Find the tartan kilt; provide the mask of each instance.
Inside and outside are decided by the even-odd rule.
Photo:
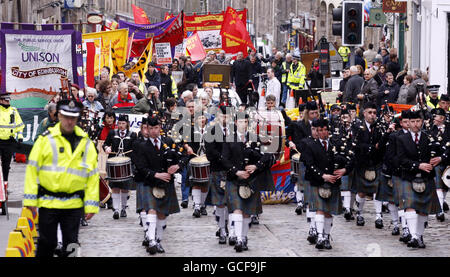
[[[435,183],[433,178],[430,178],[427,182],[425,191],[422,193],[418,193],[413,190],[412,186],[412,182],[401,179],[402,199],[404,200],[400,202],[400,209],[408,209],[408,208],[416,210],[418,212],[426,214],[438,214],[441,210],[439,200],[437,196]]]
[[[393,189],[394,199],[394,204],[398,206],[399,206],[402,201],[403,192],[402,187],[401,178],[397,176],[392,176],[392,181],[394,185],[394,191]]]
[[[147,211],[152,209],[157,211],[157,212],[168,216],[172,214],[180,212],[180,210],[174,183],[168,184],[168,191],[166,192],[166,196],[162,199],[158,199],[153,196],[152,191],[152,187],[144,185],[142,192],[142,208]]]
[[[435,179],[436,189],[441,189],[445,191],[448,191],[449,189],[444,183],[442,179],[442,175],[446,167],[445,167],[441,165],[436,167],[435,168],[436,175]]]
[[[356,193],[363,193],[367,195],[371,195],[377,192],[378,187],[380,179],[381,172],[380,168],[378,168],[375,170],[377,174],[377,178],[374,181],[370,182],[365,179],[364,178],[364,174],[366,169],[355,169],[354,171],[354,175],[352,187],[352,191]]]
[[[143,196],[144,182],[136,182],[136,213],[140,213],[143,209],[142,202],[143,202],[142,200]]]
[[[211,172],[209,186],[209,191],[210,201],[207,202],[211,204],[212,205],[217,206],[221,206],[226,204],[227,203],[225,194],[225,190],[224,190],[220,188],[220,184],[221,180],[227,181],[226,180],[226,175],[225,171],[220,171],[218,172]]]
[[[261,195],[259,191],[255,191],[248,199],[242,199],[239,195],[239,186],[233,183],[235,182],[227,181],[226,190],[226,197],[228,209],[229,213],[233,213],[236,210],[240,210],[244,213],[248,215],[256,215],[262,214],[262,208]]]
[[[352,187],[354,173],[353,169],[348,175],[342,176],[341,181],[340,190],[343,191],[350,191]]]
[[[393,188],[389,187],[388,182],[389,178],[382,174],[380,174],[380,178],[377,192],[376,193],[376,200],[381,201],[386,201],[392,203],[396,202],[395,201],[394,194],[394,186],[395,188],[394,178],[391,179],[393,184]]]
[[[311,212],[311,208],[315,211],[321,211],[335,215],[341,214],[343,209],[341,197],[341,192],[339,187],[334,186],[330,188],[332,193],[331,197],[327,199],[324,199],[319,196],[319,186],[309,186],[311,193],[311,200],[309,203]]]
[[[111,189],[116,188],[124,190],[133,190],[134,188],[134,181],[132,177],[131,179],[126,181],[120,182],[113,182],[110,180],[109,179],[108,185],[109,185]]]

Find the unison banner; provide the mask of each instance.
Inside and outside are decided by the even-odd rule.
[[[11,104],[18,108],[43,108],[47,103],[61,88],[61,77],[66,77],[73,82],[79,84],[78,76],[83,74],[78,72],[77,64],[78,62],[78,54],[81,54],[81,41],[78,41],[76,31],[72,30],[52,31],[12,30],[0,30],[1,52],[1,66],[3,78],[2,87],[2,91],[11,93]]]

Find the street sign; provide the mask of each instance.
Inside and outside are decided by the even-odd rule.
[[[392,0],[384,0],[383,3],[383,12],[394,13],[406,13],[407,9],[407,2],[403,2]]]
[[[330,67],[329,62],[330,57],[329,52],[329,44],[326,39],[323,38],[321,42],[320,43],[319,62],[320,63],[319,70],[321,74],[328,74],[329,72]]]
[[[387,23],[387,21],[386,16],[381,8],[371,8],[370,13],[370,17],[369,24],[372,25],[382,25]]]

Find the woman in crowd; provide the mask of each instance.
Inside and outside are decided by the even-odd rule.
[[[88,108],[89,111],[95,112],[99,112],[103,110],[104,110],[104,108],[100,102],[96,100],[98,95],[97,96],[97,91],[93,88],[86,87],[86,100],[84,100],[82,104],[83,104],[84,107]]]

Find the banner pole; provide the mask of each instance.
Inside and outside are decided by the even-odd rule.
[[[131,54],[132,45],[134,37],[135,32],[133,32],[131,37],[131,41],[130,43],[132,44],[130,44],[127,56],[126,62],[128,62],[129,58]]]

